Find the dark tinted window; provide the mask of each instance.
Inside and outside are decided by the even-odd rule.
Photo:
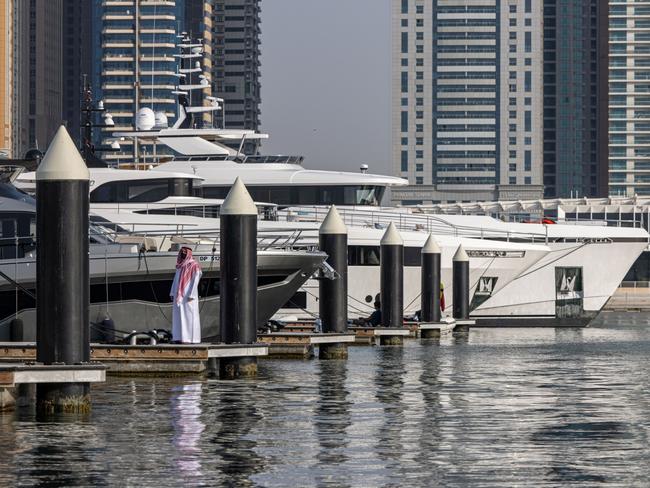
[[[321,205],[326,204],[349,205],[379,205],[385,191],[385,187],[377,186],[304,186],[271,187],[253,186],[247,187],[254,201],[274,203],[278,205]],[[203,186],[202,191],[203,198],[225,198],[231,187],[223,187]]]
[[[116,181],[103,184],[91,192],[90,197],[90,201],[96,203],[124,203],[129,202],[138,203],[154,202],[162,200],[170,196],[190,196],[193,192],[193,181],[190,179],[178,178],[176,179],[155,179],[135,181]]]

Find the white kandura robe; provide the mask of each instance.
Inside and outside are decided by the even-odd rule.
[[[172,335],[174,341],[180,341],[184,343],[201,343],[201,333],[198,286],[202,274],[200,271],[194,274],[182,293],[182,299],[179,305],[176,300],[180,276],[180,270],[176,270],[174,279],[170,293],[173,301],[172,308]]]

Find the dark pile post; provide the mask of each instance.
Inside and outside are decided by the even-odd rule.
[[[57,363],[71,365],[90,362],[89,324],[89,171],[63,125],[55,135],[45,156],[36,172],[37,212],[37,361],[48,365]],[[84,412],[90,408],[89,383],[45,383],[37,385],[37,407],[42,411]]]
[[[469,319],[469,295],[470,291],[469,272],[469,257],[460,244],[453,258],[453,319],[464,320]]]
[[[326,262],[333,268],[337,275],[333,280],[322,278],[319,282],[319,314],[322,324],[323,333],[347,333],[348,262],[347,229],[335,206],[332,205],[319,230],[319,249],[328,255]],[[348,355],[347,345],[343,343],[319,345],[319,359],[347,359]]]
[[[250,195],[241,180],[237,178],[220,209],[220,319],[223,341],[228,344],[254,344],[257,339],[257,209]],[[257,374],[257,357],[223,358],[220,364],[220,376],[224,378],[234,378],[242,376],[253,376]]]
[[[421,314],[420,321],[426,323],[435,323],[441,321],[440,298],[441,268],[441,251],[432,234],[427,240],[422,250],[421,257]],[[427,338],[434,335],[438,331],[424,330],[421,333],[423,338]]]
[[[391,223],[382,238],[380,244],[380,285],[382,326],[388,328],[403,328],[403,241],[395,225]],[[380,345],[403,345],[403,339],[401,335],[389,336],[381,336],[380,337]]]

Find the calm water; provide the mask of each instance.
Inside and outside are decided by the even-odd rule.
[[[644,316],[611,316],[605,325],[587,329],[499,330],[472,330],[469,336],[444,339],[438,344],[409,341],[404,348],[359,347],[351,349],[349,362],[301,361],[262,361],[258,380],[226,382],[214,380],[176,379],[113,379],[93,389],[94,411],[82,421],[64,417],[44,424],[25,411],[0,417],[0,485],[7,486],[434,486],[648,486],[650,482],[650,392],[649,383],[650,329]]]

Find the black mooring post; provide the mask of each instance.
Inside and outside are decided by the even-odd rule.
[[[257,209],[250,195],[241,180],[237,178],[220,209],[220,322],[223,341],[228,344],[254,344],[257,339]],[[257,357],[224,358],[220,362],[220,376],[224,378],[234,378],[242,376],[253,376],[257,374]]]
[[[441,318],[440,301],[441,261],[441,251],[433,236],[434,235],[430,235],[425,244],[422,250],[421,259],[421,314],[420,321],[429,323],[434,322],[440,322]]]
[[[321,278],[319,282],[319,314],[322,324],[323,333],[347,333],[348,263],[347,229],[335,206],[332,205],[319,230],[319,249],[328,255],[326,263],[330,265],[336,273],[335,279]],[[319,345],[319,359],[347,359],[348,355],[347,345],[343,343],[334,343]]]
[[[469,305],[470,282],[469,281],[469,257],[460,244],[453,258],[453,318],[461,320],[465,320],[469,319],[470,310]]]
[[[61,126],[57,132],[36,172],[37,219],[37,361],[46,364],[60,363],[70,365],[84,363],[90,361],[89,324],[89,171],[65,128]],[[45,383],[37,385],[37,406],[42,412],[84,412],[90,408],[89,383]]]
[[[382,326],[388,328],[403,328],[403,241],[395,225],[391,223],[382,237],[380,244],[380,286]],[[402,336],[396,335],[394,336],[380,336],[380,345],[400,345],[404,342]]]

